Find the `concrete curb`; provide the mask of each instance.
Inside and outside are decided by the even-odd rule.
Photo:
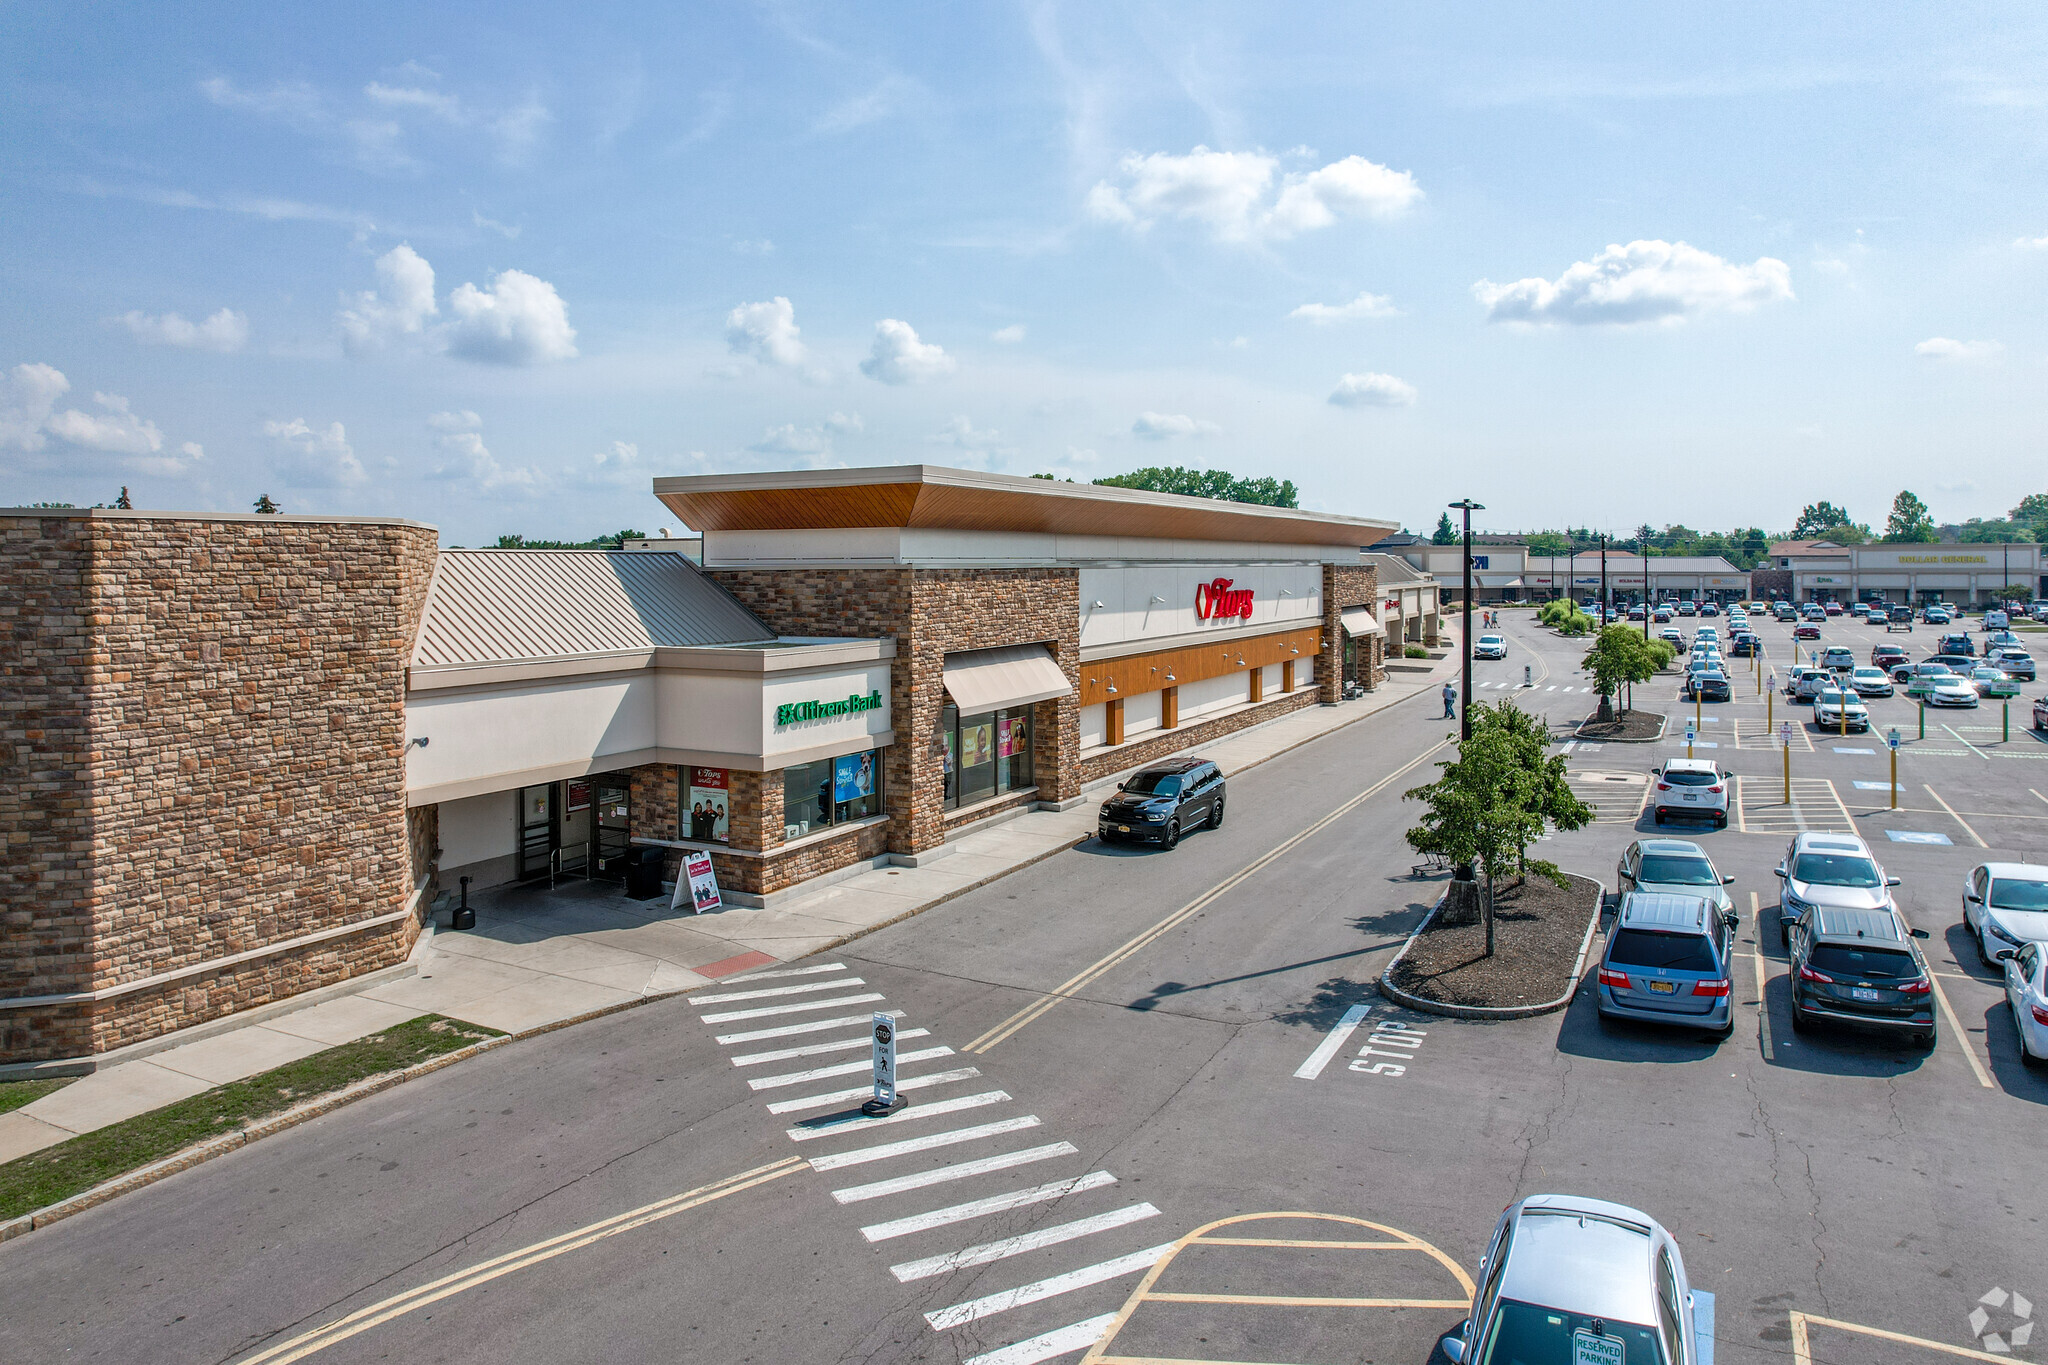
[[[497,1048],[701,988],[691,987],[646,995],[461,1048],[401,1070],[372,1076],[227,1134],[207,1140],[158,1161],[130,1171],[58,1203],[0,1223],[0,1244],[231,1152],[261,1138],[293,1128],[353,1102]]]
[[[1433,1001],[1403,991],[1392,984],[1392,976],[1398,964],[1440,911],[1448,896],[1442,895],[1385,969],[1379,981],[1380,992],[1409,1009],[1442,1016],[1482,1021],[1501,1021],[1531,1018],[1561,1010],[1570,1003],[1582,983],[1585,960],[1604,911],[1605,891],[1603,886],[1599,892],[1565,992],[1554,1000],[1533,1006],[1497,1007],[1464,1006]]]
[[[1592,738],[1582,737],[1579,732],[1589,721],[1581,722],[1580,726],[1574,729],[1572,739],[1576,741],[1584,739],[1584,742],[1604,744],[1611,743],[1625,743],[1648,744],[1661,742],[1669,731],[1671,720],[1671,713],[1665,713],[1661,718],[1661,723],[1657,734],[1646,738]]]

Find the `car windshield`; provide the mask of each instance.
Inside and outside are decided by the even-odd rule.
[[[1655,1332],[1651,1327],[1593,1318],[1585,1315],[1503,1299],[1496,1307],[1484,1359],[1477,1365],[1570,1365],[1579,1360],[1619,1360],[1631,1365],[1669,1365]],[[1597,1320],[1609,1341],[1603,1343],[1593,1329]],[[1586,1340],[1584,1347],[1574,1345],[1574,1338],[1581,1333]]]
[[[1816,885],[1869,889],[1881,886],[1881,879],[1874,864],[1868,858],[1851,854],[1811,853],[1799,855],[1792,870],[1793,880]]]
[[[1127,793],[1141,795],[1175,796],[1181,794],[1183,781],[1182,775],[1171,773],[1141,772],[1128,779],[1124,788]]]
[[[1719,885],[1719,878],[1710,862],[1703,857],[1691,855],[1657,854],[1645,854],[1638,876],[1638,881],[1658,884]]]
[[[1482,635],[1478,643],[1485,644],[1495,644],[1503,642],[1503,637],[1496,635]]]
[[[1852,677],[1860,679],[1881,680],[1885,677],[1881,669],[1873,667],[1860,667],[1854,670]]]
[[[1989,900],[1990,906],[1994,908],[2028,911],[2048,911],[2048,880],[2001,879],[1993,880]]]
[[[1814,945],[1808,965],[1827,974],[1869,980],[1897,980],[1918,978],[1919,972],[1910,954],[1899,950],[1863,947],[1824,942]]]
[[[1817,700],[1823,704],[1834,704],[1843,703],[1847,698],[1847,694],[1838,689],[1826,689],[1819,694]]]
[[[1708,786],[1718,781],[1717,774],[1701,771],[1667,771],[1663,776],[1663,780],[1670,784],[1684,786]]]
[[[1951,670],[1944,664],[1927,663],[1919,666],[1917,671],[1924,677],[1937,678],[1951,674]]]

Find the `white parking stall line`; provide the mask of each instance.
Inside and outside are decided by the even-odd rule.
[[[1342,1047],[1371,1009],[1369,1003],[1351,1006],[1331,1031],[1293,1074],[1296,1079],[1316,1080],[1330,1060]]]
[[[1061,1141],[1015,1152],[964,1162],[931,1170],[831,1191],[836,1202],[843,1204],[858,1202],[1026,1165],[1066,1155],[1077,1154],[1078,1150],[1071,1142]]]
[[[1945,730],[1961,743],[1973,754],[1988,761],[1989,755],[1965,738],[1953,728],[1943,722],[1941,729]]]
[[[871,1015],[855,1015],[715,1036],[715,1042],[725,1045],[812,1033],[852,1025],[867,1025],[871,1023]],[[884,1011],[892,1020],[904,1017],[904,1011]]]
[[[1124,1208],[927,1258],[903,1263],[890,1267],[892,1274],[903,1284],[1024,1254],[1034,1250],[1085,1237],[1157,1216],[1161,1212],[1149,1203],[1138,1203]]]
[[[805,1109],[822,1107],[871,1095],[873,1086],[862,1086],[802,1098],[769,1104],[768,1111],[773,1114],[799,1112]],[[974,1066],[899,1081],[896,1088],[899,1093],[971,1078],[982,1074]]]
[[[1167,1243],[949,1307],[924,1313],[928,1323],[934,1330],[945,1330],[1007,1310],[1146,1270],[1173,1249],[1174,1243]]]
[[[1089,1347],[1102,1338],[1116,1319],[1117,1313],[1109,1313],[1045,1333],[1037,1337],[970,1358],[962,1365],[1032,1365]]]
[[[861,1233],[870,1243],[883,1241],[1038,1203],[1055,1201],[1068,1195],[1115,1184],[1115,1177],[1106,1171],[1098,1170],[1084,1175],[968,1202],[863,1227]]]
[[[868,1047],[872,1045],[871,1035],[865,1034],[849,1039],[738,1056],[729,1059],[735,1067],[740,1067]],[[899,1030],[895,1036],[899,1041],[929,1036],[929,1030],[921,1028]]]
[[[1979,848],[1988,848],[1988,844],[1976,832],[1930,785],[1923,784],[1924,789],[1961,828]]]
[[[743,984],[770,979],[815,975],[846,970],[844,964],[832,963],[822,965],[755,972],[722,979],[721,985]]]
[[[756,1091],[777,1088],[871,1070],[872,1060],[861,1060],[802,1071],[752,1079],[748,1081],[749,1088]],[[900,1064],[954,1055],[954,1050],[945,1045],[900,1053],[896,1061]]]
[[[865,993],[827,1000],[756,1008],[703,1015],[702,1022],[711,1024],[791,1014],[879,1001],[885,998],[881,993]]]
[[[783,997],[849,988],[866,984],[864,979],[857,978],[716,994],[689,998],[687,1002],[693,1007],[775,997]]]
[[[812,1170],[820,1172],[887,1159],[916,1152],[972,1141],[1039,1126],[1041,1121],[1035,1114],[1013,1118],[924,1136],[810,1159]]]
[[[787,1135],[795,1142],[838,1135],[854,1129],[867,1129],[928,1118],[1009,1101],[1012,1097],[1006,1091],[996,1090],[906,1108],[885,1116],[873,1117],[857,1113],[844,1118],[786,1130]]]

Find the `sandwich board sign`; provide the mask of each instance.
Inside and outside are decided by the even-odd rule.
[[[705,850],[687,849],[684,853],[682,869],[676,882],[672,902],[672,909],[679,908],[687,895],[693,915],[720,909],[722,903],[710,854]]]
[[[872,1038],[871,1051],[873,1086],[873,1096],[861,1106],[863,1112],[872,1115],[888,1113],[903,1103],[896,1091],[897,1031],[895,1019],[888,1012],[877,1012],[872,1015]]]

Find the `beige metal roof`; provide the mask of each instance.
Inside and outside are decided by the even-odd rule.
[[[1342,609],[1340,616],[1344,630],[1355,638],[1371,634],[1384,634],[1384,630],[1378,621],[1377,616],[1371,608],[1366,606],[1357,606]]]
[[[1074,689],[1043,643],[948,654],[943,665],[943,684],[962,714],[971,715],[1066,695]]]
[[[1374,552],[1367,552],[1360,557],[1378,569],[1380,586],[1384,588],[1397,584],[1428,583],[1435,581],[1433,576],[1418,569],[1407,560],[1397,555]]]
[[[775,639],[773,632],[679,554],[582,550],[445,550],[440,553],[411,661],[417,667],[467,665],[610,654],[651,648],[727,644]]]

